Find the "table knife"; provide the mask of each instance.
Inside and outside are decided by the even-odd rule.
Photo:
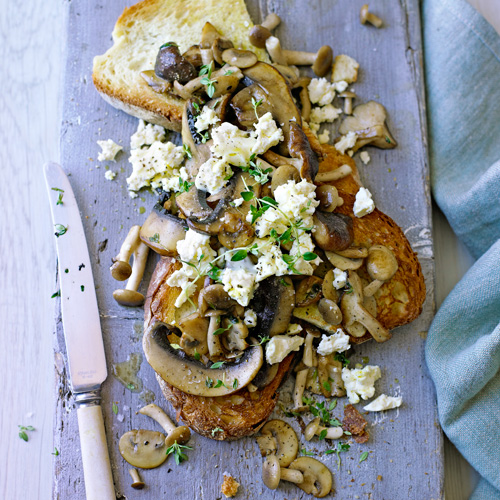
[[[100,394],[101,385],[107,377],[107,371],[100,320],[89,254],[82,222],[74,194],[68,179],[61,166],[55,163],[49,163],[44,166],[45,179],[49,197],[57,249],[62,319],[66,345],[68,369],[72,391],[77,412],[87,500],[116,500],[105,433]]]

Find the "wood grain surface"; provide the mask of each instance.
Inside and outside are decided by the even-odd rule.
[[[2,259],[1,315],[6,343],[0,354],[0,368],[4,389],[0,426],[4,442],[0,456],[0,497],[7,499],[36,498],[47,499],[52,497],[53,466],[57,477],[59,498],[84,498],[78,440],[75,431],[75,414],[66,403],[67,388],[59,376],[64,360],[57,354],[55,359],[57,387],[60,395],[57,414],[53,416],[54,359],[52,344],[54,302],[49,296],[56,290],[55,261],[52,230],[40,166],[48,159],[58,160],[59,153],[59,109],[63,100],[61,91],[62,55],[65,45],[64,13],[72,4],[58,0],[34,1],[27,4],[2,1],[0,78],[3,92],[0,98],[0,130],[2,134],[1,168],[5,180],[0,184],[3,215],[0,243]],[[433,209],[436,262],[436,296],[439,303],[473,261],[455,238],[441,213]],[[92,98],[98,109],[99,119],[89,113],[85,117],[96,136],[87,142],[88,157],[96,157],[95,139],[112,137],[126,141],[136,122],[108,108],[96,98]],[[478,477],[450,444],[445,445],[446,458],[445,490],[447,499],[460,500],[467,499]],[[131,423],[147,425],[133,414],[139,403],[136,394],[129,395],[122,388],[115,397],[106,399],[108,423],[112,421],[111,400],[119,399],[121,411],[128,395],[133,402],[123,424],[115,421],[110,428],[115,439]],[[117,1],[104,21],[100,17],[104,5],[92,7],[100,20],[99,51],[109,47],[112,24],[124,5]],[[117,344],[126,352],[136,341],[135,321],[138,315],[125,317],[126,328],[117,328]],[[92,183],[106,186],[102,171],[91,180],[89,173],[78,187],[84,193],[93,188]],[[59,444],[59,456],[53,456],[52,421],[59,433],[68,438],[63,449]],[[28,444],[18,438],[17,424],[34,425]],[[129,205],[124,188],[125,173],[119,173],[120,201]],[[104,317],[104,332],[111,331],[117,318]],[[171,474],[168,464],[160,469],[162,482],[167,483]],[[77,161],[65,163],[65,168],[92,168],[87,160],[82,167]],[[122,129],[110,126],[106,121],[109,117],[125,123]],[[311,48],[304,38],[301,46],[298,39],[289,44],[295,48]],[[90,43],[87,32],[78,37],[82,47]],[[348,39],[343,44],[346,52],[356,56]],[[111,228],[98,224],[99,234],[111,232]],[[93,200],[80,208],[92,216],[91,204]],[[120,480],[127,488],[129,483],[120,467]],[[95,242],[106,240],[95,236],[90,247],[95,254]],[[152,380],[144,378],[146,385],[158,392]],[[154,498],[173,498],[157,491]],[[355,469],[356,485],[362,484],[361,478]],[[84,51],[87,65],[93,54]],[[136,209],[151,202],[150,196],[145,203],[138,202]],[[372,498],[403,498],[398,497],[372,495]],[[76,89],[83,83],[76,80],[71,82]],[[200,452],[200,441],[196,440],[196,453]],[[252,11],[255,20],[259,19],[257,9]],[[104,316],[112,316],[107,309],[103,309]],[[136,492],[127,498],[141,498]],[[290,499],[294,494],[299,490],[290,490]],[[120,165],[129,168],[124,159]],[[407,339],[412,332],[402,333]],[[386,14],[380,3],[380,13]]]

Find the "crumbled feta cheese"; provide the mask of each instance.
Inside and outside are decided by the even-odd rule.
[[[310,120],[311,122],[315,123],[332,122],[338,118],[342,112],[341,108],[336,108],[331,104],[320,107],[313,107],[311,111]]]
[[[344,91],[348,87],[348,83],[345,81],[338,81],[340,82],[332,83],[332,84],[335,90],[340,93]]]
[[[252,149],[252,153],[257,154],[261,154],[267,151],[271,147],[276,146],[279,142],[283,140],[283,133],[281,129],[277,127],[275,122],[272,118],[272,114],[268,112],[259,118],[259,120],[255,125],[255,129],[257,136],[257,140]]]
[[[357,138],[357,134],[354,132],[350,131],[345,135],[341,136],[340,140],[335,144],[335,148],[344,155],[346,150],[351,148],[355,145]]]
[[[256,275],[243,269],[231,270],[233,269],[225,269],[221,276],[221,281],[224,286],[224,290],[228,293],[230,297],[237,301],[241,306],[247,306],[252,298],[256,287],[255,279]]]
[[[101,147],[102,151],[98,153],[98,161],[102,162],[105,161],[115,161],[116,156],[123,148],[119,145],[115,143],[112,139],[106,140],[100,140],[96,143]]]
[[[331,103],[335,96],[335,89],[334,85],[330,84],[325,78],[313,78],[309,84],[308,89],[310,101],[314,104],[319,104],[320,106],[324,106]]]
[[[166,135],[165,129],[161,126],[148,123],[141,119],[140,118],[138,127],[135,133],[131,136],[130,141],[131,149],[135,149],[150,145],[157,141],[164,142]]]
[[[318,136],[319,128],[320,130],[320,125],[319,123],[315,123],[311,121],[308,125],[312,133],[316,136]]]
[[[113,171],[109,170],[107,170],[104,175],[107,180],[111,181],[115,179],[117,174]]]
[[[256,281],[259,282],[272,275],[281,276],[289,274],[288,267],[282,257],[283,255],[280,246],[269,239],[265,240],[257,240],[253,241],[259,246],[259,256],[257,264],[255,265],[255,269],[257,272]]]
[[[132,150],[129,160],[133,168],[132,174],[127,179],[128,189],[131,191],[137,191],[144,187],[153,187],[151,188],[163,187],[163,182],[169,181],[172,177],[176,178],[180,176],[179,168],[184,159],[183,149],[170,142],[164,143],[156,141],[149,148],[135,149]]]
[[[315,192],[316,186],[303,179],[299,184],[291,180],[277,188],[274,193],[275,201],[277,202],[280,209],[290,220],[295,221],[302,218],[304,227],[313,227],[313,220],[312,216],[316,208],[319,204],[315,197]]]
[[[210,125],[214,125],[221,121],[213,109],[207,106],[204,106],[201,113],[197,117],[195,123],[195,127],[198,132],[201,132],[207,129]]]
[[[233,202],[234,206],[237,207],[241,206],[244,202],[244,199],[242,198],[236,198]]]
[[[281,361],[289,354],[293,351],[298,351],[304,342],[303,338],[298,336],[276,335],[266,344],[266,356],[267,362],[271,365],[282,362]]]
[[[242,131],[228,122],[224,122],[219,126],[213,129],[211,135],[212,135],[213,143],[210,149],[214,156],[221,158],[227,163],[238,166],[243,166],[248,164],[253,149],[257,141],[254,133]]]
[[[322,144],[328,143],[330,139],[330,131],[326,129],[322,133],[318,135],[318,141]]]
[[[298,324],[292,323],[291,322],[288,326],[286,334],[289,335],[295,335],[301,332],[302,331],[302,327]]]
[[[262,214],[255,222],[255,230],[256,234],[260,239],[270,234],[271,229],[275,229],[279,235],[280,234],[284,233],[288,228],[289,221],[277,210],[275,208],[271,207]],[[252,213],[247,214],[247,221],[251,222],[253,217]]]
[[[353,83],[357,81],[358,71],[359,67],[359,63],[354,59],[349,56],[341,54],[335,57],[335,59],[332,74],[332,82],[337,82],[344,81],[348,83]]]
[[[244,319],[244,324],[251,328],[256,326],[257,324],[257,316],[254,310],[250,309],[245,310]]]
[[[341,269],[335,268],[334,267],[333,272],[334,277],[333,284],[334,288],[338,290],[343,288],[346,286],[347,278],[347,273]]]
[[[402,403],[402,397],[395,397],[389,396],[382,394],[370,403],[362,408],[366,411],[373,411],[371,412],[383,411],[400,407]]]
[[[375,209],[375,205],[373,200],[372,195],[368,189],[364,188],[360,188],[356,195],[355,202],[353,208],[354,215],[359,218],[371,213]]]
[[[368,164],[371,159],[369,153],[365,151],[362,151],[360,154],[360,158],[361,160],[365,165]]]
[[[377,380],[381,378],[381,371],[379,366],[368,365],[361,369],[357,368],[351,370],[347,368],[343,368],[342,373],[342,379],[344,383],[350,403],[355,404],[359,403],[360,397],[365,400],[373,397],[375,391],[374,384]]]
[[[317,349],[318,354],[326,356],[335,352],[343,352],[347,350],[351,347],[349,343],[349,336],[345,334],[343,330],[339,328],[334,334],[330,335],[323,334],[320,342]]]
[[[183,267],[175,272],[169,277],[167,281],[167,285],[171,287],[181,287],[181,292],[177,298],[175,303],[175,307],[180,307],[194,293],[196,289],[196,284],[190,279],[194,277],[190,271],[192,268],[189,266],[183,265]]]
[[[302,255],[309,252],[314,252],[315,246],[309,233],[301,232],[303,233],[299,233],[299,238],[294,240],[292,247],[289,253],[292,256]],[[307,261],[300,257],[294,264],[294,267],[296,271],[304,275],[312,275],[315,268],[323,261],[318,257],[311,261]]]
[[[209,192],[210,194],[214,194],[220,191],[226,184],[233,174],[233,172],[229,164],[222,160],[212,157],[200,166],[198,173],[195,179],[195,184],[198,189]]]

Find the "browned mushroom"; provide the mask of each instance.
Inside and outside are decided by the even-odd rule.
[[[226,63],[231,66],[234,66],[240,68],[247,68],[252,66],[257,63],[258,59],[255,53],[251,51],[231,48],[229,48],[222,53],[222,61]]]
[[[320,203],[319,209],[325,212],[332,212],[339,206],[343,205],[343,198],[338,195],[338,191],[336,187],[328,184],[317,187],[316,192],[316,196]]]
[[[278,167],[274,173],[271,182],[271,189],[272,193],[280,186],[287,183],[288,181],[292,180],[297,183],[300,182],[300,175],[298,171],[294,166],[290,165],[283,165]]]
[[[369,6],[368,4],[364,4],[361,8],[360,13],[360,21],[363,26],[367,22],[373,25],[374,27],[379,28],[382,26],[383,22],[379,17],[374,14],[369,12]]]
[[[315,230],[312,234],[316,243],[321,249],[329,251],[344,250],[350,246],[354,238],[353,227],[353,223],[352,218],[344,214],[324,212],[317,209],[313,217]]]
[[[325,76],[332,67],[333,61],[333,52],[330,46],[324,45],[315,53],[298,51],[282,50],[286,60],[286,64],[293,65],[311,65],[313,70],[316,75],[321,77]]]
[[[315,276],[310,276],[301,280],[298,285],[296,289],[296,306],[301,307],[308,306],[314,303],[319,301],[321,297],[322,285],[322,280]]]
[[[181,55],[177,44],[170,42],[161,46],[156,58],[155,67],[155,74],[159,77],[169,82],[176,81],[182,84],[186,83],[197,76],[197,72],[194,66],[186,59]]]
[[[288,144],[288,148],[291,156],[301,160],[300,176],[309,182],[313,182],[319,169],[319,163],[317,155],[312,149],[308,139],[301,126],[295,121],[289,121],[290,133]]]
[[[252,28],[249,33],[249,37],[250,43],[256,47],[261,48],[265,48],[265,43],[268,38],[273,34],[270,32],[280,24],[281,20],[279,16],[271,12],[266,18],[260,25],[257,25]]]
[[[392,251],[384,245],[375,245],[369,248],[366,265],[367,271],[373,281],[363,288],[363,295],[369,297],[375,294],[378,289],[383,285],[383,283],[391,279],[397,271],[398,267],[398,263]]]

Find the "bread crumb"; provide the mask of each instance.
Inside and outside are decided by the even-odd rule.
[[[221,486],[221,492],[228,498],[234,497],[236,494],[240,485],[230,474],[224,472],[224,478],[223,482]]]

